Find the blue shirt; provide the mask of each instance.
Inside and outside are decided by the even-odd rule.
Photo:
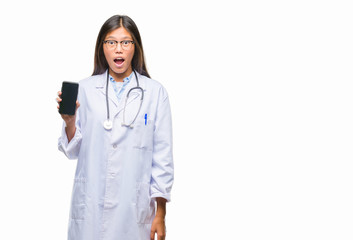
[[[126,87],[129,83],[132,77],[133,71],[129,76],[123,79],[123,82],[116,82],[112,76],[110,74],[109,77],[110,81],[113,87],[116,94],[116,96],[118,100],[119,103],[121,99],[121,97]]]

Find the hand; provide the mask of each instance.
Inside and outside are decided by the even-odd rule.
[[[62,119],[65,121],[66,125],[65,131],[67,136],[68,141],[69,143],[74,136],[76,131],[76,114],[77,110],[80,105],[78,101],[76,101],[76,108],[75,115],[73,115],[61,114]],[[58,104],[57,108],[59,109],[60,107],[59,103],[63,100],[60,97],[62,93],[60,90],[58,93],[58,98],[57,96],[56,100]]]
[[[154,235],[155,237],[155,233],[157,233],[157,240],[165,240],[166,235],[166,231],[164,217],[162,217],[156,216],[153,221],[152,223],[151,232],[150,236],[151,240],[155,240]]]
[[[74,126],[75,124],[76,116],[76,112],[75,114],[75,115],[73,115],[61,114],[62,119],[65,121],[66,125],[67,126],[71,126],[69,125]],[[62,93],[60,90],[58,93],[58,98],[57,96],[56,100],[58,104],[57,109],[61,108],[59,103],[63,100],[60,98]],[[76,110],[77,112],[77,110],[80,105],[78,101],[76,101]]]

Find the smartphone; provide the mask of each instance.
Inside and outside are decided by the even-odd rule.
[[[59,114],[75,115],[76,109],[76,104],[79,84],[78,83],[63,81],[62,86],[61,93],[62,91],[61,97],[62,101],[60,103]]]

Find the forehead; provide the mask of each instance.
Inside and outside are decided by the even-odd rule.
[[[106,39],[110,38],[108,39],[132,39],[132,37],[130,33],[123,27],[120,27],[112,31],[107,33],[106,38]]]

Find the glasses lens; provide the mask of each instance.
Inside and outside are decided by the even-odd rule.
[[[122,48],[125,50],[129,50],[131,47],[131,41],[123,41],[121,44]]]
[[[112,41],[107,41],[106,44],[109,49],[114,49],[116,46],[116,42]]]

